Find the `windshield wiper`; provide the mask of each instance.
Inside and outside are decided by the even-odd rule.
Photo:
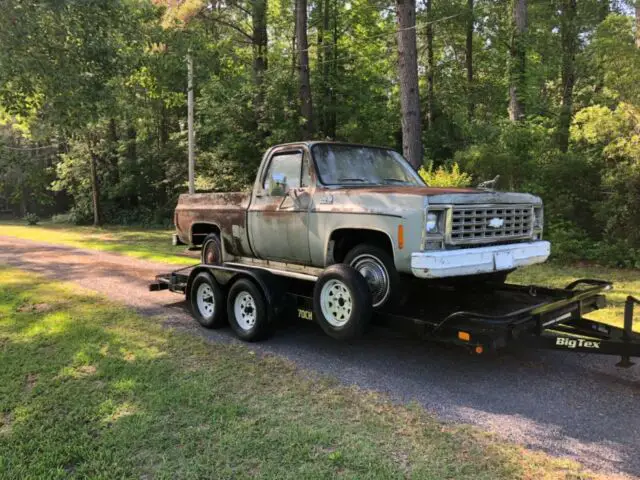
[[[386,183],[394,183],[407,184],[410,183],[405,180],[398,179],[394,178],[388,178],[383,180]]]
[[[366,181],[360,178],[339,178],[338,181],[341,182],[360,182],[365,183]]]

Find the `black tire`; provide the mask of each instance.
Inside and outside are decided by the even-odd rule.
[[[211,265],[222,265],[222,248],[220,238],[218,234],[209,234],[205,239],[202,245],[201,256],[201,263]]]
[[[224,294],[222,290],[211,274],[203,271],[198,274],[192,281],[189,291],[189,303],[192,314],[201,325],[206,328],[220,328],[226,325],[227,321],[226,314],[226,306]]]
[[[370,323],[372,314],[372,296],[368,285],[363,276],[350,266],[342,264],[336,264],[327,268],[319,277],[315,285],[313,295],[313,305],[315,317],[323,330],[331,337],[341,340],[348,340],[360,337],[364,332]],[[333,299],[337,299],[334,304]],[[336,310],[331,310],[335,306]]]
[[[271,332],[271,324],[268,307],[262,291],[255,283],[250,280],[242,277],[234,282],[229,291],[227,302],[227,308],[229,324],[239,338],[245,341],[252,342],[261,340],[267,337]],[[238,305],[235,304],[237,299]]]
[[[377,310],[399,304],[402,300],[401,283],[401,278],[395,267],[393,259],[386,251],[379,247],[367,244],[362,244],[356,246],[347,253],[343,263],[349,265],[358,271],[366,280],[372,295],[372,307]]]

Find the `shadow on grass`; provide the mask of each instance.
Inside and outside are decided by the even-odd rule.
[[[474,432],[439,425],[417,408],[405,408],[355,390],[333,386],[323,379],[303,379],[292,365],[272,357],[258,357],[244,347],[207,344],[191,336],[173,333],[126,310],[88,295],[79,295],[56,283],[14,270],[0,269],[0,416],[0,470],[10,478],[126,477],[205,478],[327,478],[339,475],[355,478],[511,478],[579,470],[575,465],[524,455],[520,449],[495,444]]]

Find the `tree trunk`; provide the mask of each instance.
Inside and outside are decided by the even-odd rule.
[[[525,80],[526,41],[527,19],[527,0],[511,0],[512,29],[509,64],[509,116],[511,121],[519,121],[524,118],[525,110],[524,104]]]
[[[640,49],[640,0],[637,0],[635,6],[635,20],[636,26],[635,39],[636,47]]]
[[[325,15],[328,9],[329,0],[318,0],[317,5],[320,17],[322,21],[318,23],[317,32],[317,62],[318,68],[321,73],[320,78],[320,89],[322,96],[321,101],[316,106],[316,113],[318,121],[318,128],[320,133],[326,134],[326,113],[327,107],[325,91],[327,83],[327,79],[325,75],[325,59],[326,49],[324,40],[327,27],[325,24]]]
[[[327,29],[329,28],[329,21],[331,13],[333,13],[333,37],[331,46],[326,46],[327,51],[324,59],[332,59],[332,63],[325,63],[325,75],[327,79],[325,94],[328,98],[329,106],[327,114],[327,129],[326,133],[329,138],[336,139],[337,129],[337,102],[336,91],[338,84],[338,42],[339,38],[338,29],[338,0],[333,0],[333,11],[331,12],[329,5],[330,0],[324,0],[328,3],[324,21]]]
[[[466,53],[465,57],[466,63],[467,85],[468,105],[468,119],[472,120],[474,113],[475,106],[474,102],[473,79],[473,42],[474,20],[474,0],[467,0],[468,15],[466,29]]]
[[[568,149],[571,119],[572,119],[573,93],[575,81],[575,57],[577,49],[577,33],[576,18],[577,0],[563,0],[562,5],[561,30],[562,52],[562,100],[557,135],[557,141],[558,147],[562,152],[566,153]]]
[[[309,139],[314,135],[313,112],[310,79],[307,28],[307,0],[296,0],[296,29],[297,35],[298,57],[299,95],[301,104],[302,128],[302,134],[304,140]]]
[[[94,151],[92,147],[90,147],[90,171],[91,179],[92,195],[92,199],[94,219],[93,226],[99,226],[102,224],[101,211],[100,197],[100,193],[97,170],[97,156]]]
[[[257,123],[260,124],[263,117],[264,104],[264,75],[268,67],[267,52],[268,39],[267,28],[267,0],[254,0],[252,6],[252,37],[253,59],[253,77],[256,90],[254,109]]]
[[[403,144],[403,153],[405,157],[416,170],[422,163],[422,152],[420,106],[418,83],[416,34],[415,0],[396,0],[396,9],[398,28],[397,38],[398,42],[398,63],[400,86],[400,95],[402,118]]]
[[[433,27],[431,14],[432,10],[432,0],[426,0],[426,11],[427,15],[426,36],[427,62],[427,67],[426,71],[427,75],[427,125],[428,129],[431,129],[433,125],[433,118],[434,114],[433,110],[434,104],[434,61],[433,38]]]

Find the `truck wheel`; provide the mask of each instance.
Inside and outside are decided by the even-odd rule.
[[[206,328],[219,328],[224,326],[226,322],[224,294],[212,275],[207,272],[201,272],[194,278],[189,291],[189,302],[192,314],[201,325]]]
[[[352,267],[342,264],[336,264],[327,268],[319,277],[315,285],[313,295],[313,306],[315,315],[323,330],[331,337],[341,340],[348,340],[361,336],[370,322],[372,311],[372,296],[366,280]]]
[[[261,340],[269,334],[270,326],[268,308],[262,291],[252,281],[242,278],[234,282],[229,292],[227,302],[227,307],[229,324],[240,339],[251,342]]]
[[[209,234],[205,239],[202,246],[201,255],[201,263],[211,265],[222,265],[222,251],[220,239],[218,234]]]
[[[343,263],[351,266],[364,277],[370,289],[374,308],[379,309],[385,306],[389,306],[397,302],[400,295],[400,285],[401,281],[392,258],[387,252],[380,248],[372,245],[363,244],[355,247],[347,253]]]

